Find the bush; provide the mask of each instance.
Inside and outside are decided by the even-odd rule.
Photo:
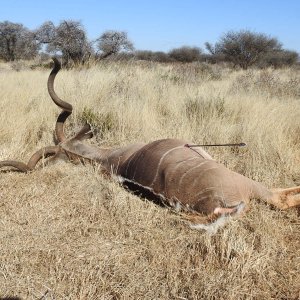
[[[298,55],[297,52],[285,50],[281,50],[283,51],[275,51],[269,52],[263,55],[260,59],[257,65],[259,67],[263,68],[271,66],[275,68],[279,68],[284,67],[291,66],[297,63],[298,59]]]
[[[199,123],[203,122],[204,119],[210,118],[213,116],[219,118],[224,114],[225,110],[225,102],[224,98],[220,97],[216,97],[205,99],[207,98],[200,98],[194,99],[190,99],[186,100],[185,107],[185,112],[187,117],[190,121],[195,120]]]
[[[184,47],[176,48],[174,49],[169,52],[169,56],[175,60],[181,62],[191,62],[204,60],[202,58],[202,51],[201,49],[197,47],[193,47],[183,46]]]
[[[281,51],[281,45],[277,39],[268,36],[262,33],[257,33],[246,30],[242,30],[237,32],[231,31],[224,34],[214,46],[209,43],[206,43],[206,47],[209,52],[213,55],[223,55],[226,61],[231,62],[236,66],[246,69],[251,66],[256,64],[263,55],[275,51]]]
[[[170,62],[174,60],[166,53],[160,51],[156,52],[148,50],[139,50],[141,51],[136,51],[135,54],[136,59],[141,60],[153,61],[158,62]]]
[[[296,98],[300,98],[300,77],[295,73],[288,73],[284,76],[278,76],[281,74],[274,70],[266,69],[258,72],[254,72],[253,70],[248,71],[238,76],[236,80],[231,87],[231,91],[235,93],[239,93],[244,92],[249,93],[255,91],[259,93],[259,94],[264,93],[272,97],[284,98],[289,97]]]

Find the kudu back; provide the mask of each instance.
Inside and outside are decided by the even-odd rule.
[[[83,142],[93,136],[90,126],[87,124],[72,137],[66,137],[64,130],[65,122],[72,112],[72,105],[60,99],[54,91],[54,80],[61,67],[60,62],[53,57],[54,65],[48,80],[48,93],[56,105],[62,109],[57,119],[55,129],[57,144],[53,146],[49,146],[39,150],[32,156],[27,164],[17,161],[0,161],[0,167],[12,167],[23,172],[28,172],[33,170],[41,158],[62,159],[77,162],[85,160],[100,164],[103,171],[117,178],[126,185],[133,185],[135,189],[145,190],[165,204],[181,212],[185,219],[189,220],[193,223],[192,228],[215,231],[219,225],[223,225],[225,220],[246,210],[250,199],[257,199],[262,200],[280,209],[286,209],[291,207],[300,206],[300,187],[285,189],[268,189],[263,185],[244,176],[228,169],[223,165],[217,162],[206,152],[200,147],[189,147],[190,141],[175,139],[166,139],[154,141],[148,144],[138,143],[118,148],[102,148]]]

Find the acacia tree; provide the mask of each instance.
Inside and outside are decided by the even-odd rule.
[[[123,50],[124,51],[133,51],[134,49],[133,43],[128,39],[127,34],[126,32],[116,31],[110,30],[105,32],[96,40],[97,46],[96,44],[97,49],[101,52],[101,58],[105,58],[111,55],[116,54]]]
[[[89,58],[92,53],[92,48],[91,43],[88,42],[87,36],[84,28],[80,22],[71,20],[69,21],[63,20],[57,27],[50,21],[45,22],[36,32],[36,37],[39,42],[47,45],[47,51],[50,53],[61,52],[63,58],[67,65],[71,62],[76,63],[83,63]]]
[[[13,61],[19,59],[30,59],[36,56],[40,46],[36,43],[34,33],[22,25],[23,24],[14,23],[7,21],[3,21],[5,22],[0,22],[0,58],[6,61]]]
[[[235,66],[239,66],[244,69],[246,69],[250,66],[255,64],[260,60],[262,56],[269,52],[280,51],[282,50],[281,45],[277,39],[266,35],[261,33],[256,33],[246,30],[242,30],[237,32],[231,31],[224,34],[214,46],[209,43],[206,43],[206,49],[213,55],[219,56],[223,56],[226,61],[232,62]]]

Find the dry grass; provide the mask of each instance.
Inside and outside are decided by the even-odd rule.
[[[300,299],[300,221],[296,210],[285,212],[274,210],[262,203],[252,203],[251,211],[242,219],[233,221],[214,236],[190,229],[177,215],[166,209],[132,195],[110,179],[100,175],[96,166],[75,166],[68,163],[61,163],[26,174],[15,172],[0,172],[0,297],[16,296],[24,299]],[[118,145],[138,141],[149,141],[164,137],[177,137],[203,143],[246,142],[249,146],[245,149],[217,148],[208,150],[214,157],[233,169],[270,186],[289,186],[300,185],[300,115],[299,70],[237,72],[204,65],[115,64],[96,66],[86,70],[61,71],[55,86],[62,98],[70,101],[76,109],[69,123],[69,130],[73,131],[86,119],[92,122],[98,133],[93,142],[109,145]],[[17,72],[1,66],[0,75],[0,160],[9,158],[27,160],[32,152],[40,147],[51,144],[54,122],[59,110],[50,101],[46,90],[47,70],[21,70]]]

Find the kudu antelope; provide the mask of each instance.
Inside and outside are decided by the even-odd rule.
[[[285,209],[300,205],[300,187],[284,189],[268,189],[260,183],[254,181],[228,169],[223,165],[213,160],[211,156],[200,147],[191,147],[189,141],[174,139],[168,139],[158,140],[147,144],[140,143],[118,148],[102,148],[82,142],[94,136],[88,123],[73,137],[66,137],[64,130],[65,122],[72,112],[72,105],[60,99],[54,91],[54,80],[61,67],[58,59],[54,58],[54,67],[48,79],[48,89],[50,96],[56,105],[63,110],[58,117],[55,128],[57,145],[46,147],[38,151],[32,156],[27,164],[17,161],[0,161],[0,167],[12,167],[23,172],[28,172],[34,169],[40,159],[48,157],[67,159],[73,161],[87,160],[95,163],[99,163],[105,172],[116,176],[127,186],[133,186],[138,189],[143,190],[160,199],[165,204],[183,212],[182,214],[192,223],[191,228],[214,230],[231,216],[237,215],[244,211],[251,199],[260,199],[280,209]]]

